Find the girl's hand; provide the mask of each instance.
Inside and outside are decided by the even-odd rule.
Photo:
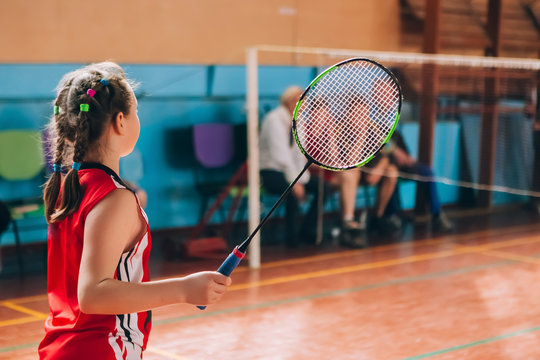
[[[191,274],[181,279],[183,298],[183,302],[195,305],[202,305],[213,304],[220,300],[227,291],[227,287],[231,285],[232,281],[231,278],[216,272],[207,271]]]

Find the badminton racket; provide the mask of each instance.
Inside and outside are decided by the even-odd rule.
[[[312,163],[327,169],[337,171],[347,170],[365,165],[380,151],[389,140],[399,120],[402,98],[400,85],[391,71],[375,61],[363,58],[352,58],[333,65],[317,76],[305,90],[297,103],[293,114],[292,129],[295,140],[300,149],[307,159],[306,165],[244,242],[237,246],[221,265],[217,271],[224,275],[229,276],[243,258],[252,239],[266,222],[273,212],[281,203]],[[197,308],[206,309],[205,305]]]

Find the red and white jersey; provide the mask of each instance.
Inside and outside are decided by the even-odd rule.
[[[113,170],[100,164],[84,163],[79,171],[80,183],[84,193],[79,209],[60,222],[49,226],[48,233],[48,298],[50,309],[50,314],[45,323],[46,334],[39,347],[40,359],[142,359],[142,352],[146,346],[151,326],[151,311],[130,314],[108,315],[85,314],[80,310],[77,295],[78,280],[84,237],[84,226],[87,215],[97,203],[115,189],[128,187]],[[116,279],[129,282],[149,282],[148,262],[151,245],[150,231],[146,215],[140,207],[141,212],[146,220],[146,232],[131,250],[122,254],[115,272],[112,276]]]

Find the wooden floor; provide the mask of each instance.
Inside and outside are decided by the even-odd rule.
[[[224,301],[203,311],[187,305],[170,306],[154,310],[152,331],[145,359],[477,359],[540,359],[540,285],[540,217],[520,209],[481,215],[452,214],[457,226],[455,233],[434,237],[422,226],[409,226],[401,236],[383,239],[372,237],[370,248],[350,251],[330,243],[318,248],[307,247],[288,252],[277,246],[264,249],[262,269],[254,271],[241,267],[232,275],[234,283]],[[48,311],[43,274],[19,280],[0,279],[0,359],[35,359],[37,346],[43,334],[43,321]],[[164,262],[154,259],[152,266],[156,278],[217,267],[221,261]],[[21,294],[32,296],[12,298]]]

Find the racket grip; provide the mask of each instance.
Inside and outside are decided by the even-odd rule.
[[[221,265],[216,271],[228,277],[238,265],[243,258],[246,255],[239,250],[237,246],[235,248]],[[196,306],[201,310],[206,309],[206,306]]]

